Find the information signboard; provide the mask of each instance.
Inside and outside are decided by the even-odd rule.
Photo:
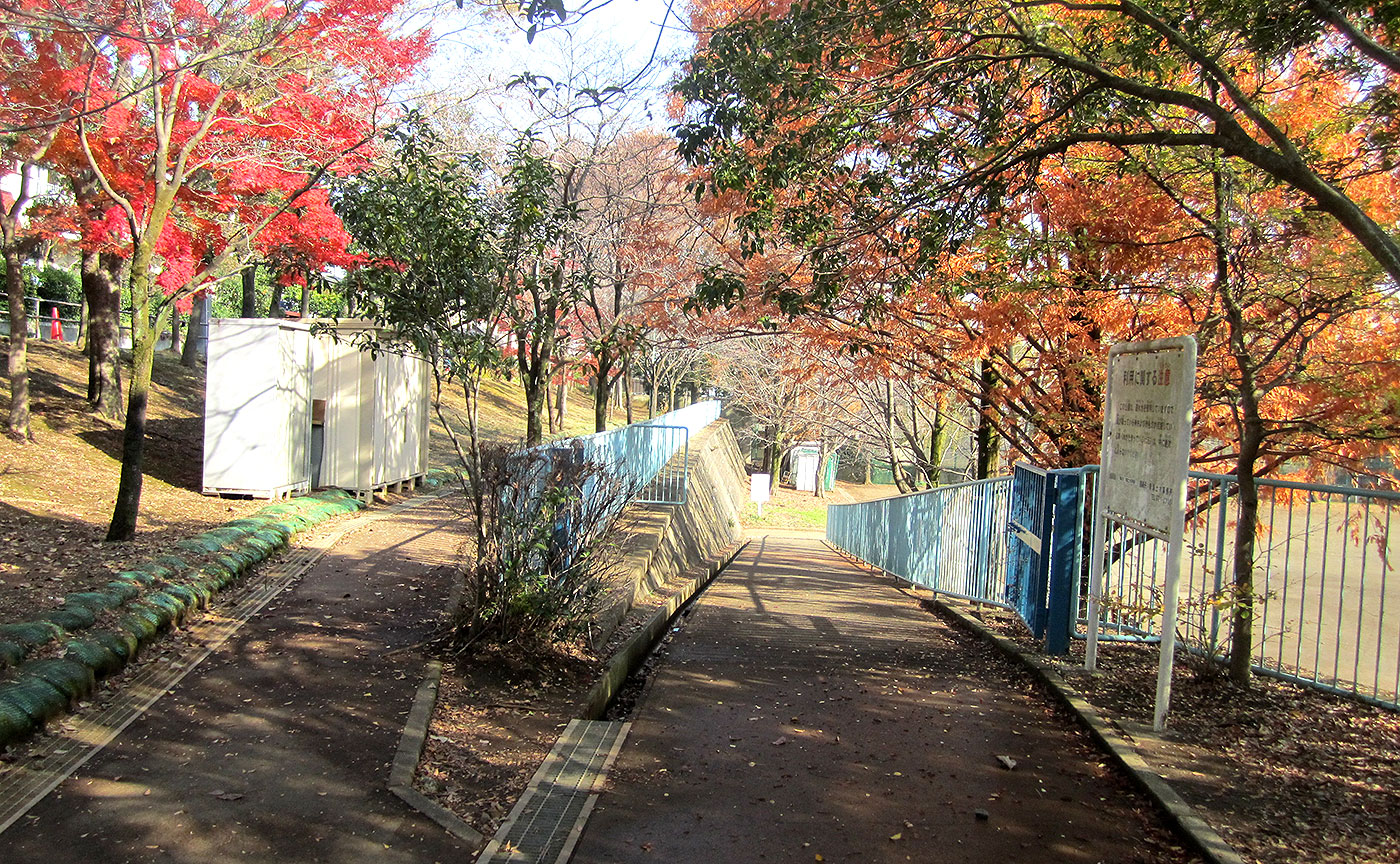
[[[1109,355],[1100,484],[1100,508],[1108,517],[1164,539],[1181,528],[1191,430],[1191,413],[1194,391],[1195,341],[1187,338],[1115,345]]]
[[[762,516],[764,503],[768,502],[770,498],[771,475],[766,473],[750,474],[751,484],[751,501],[757,505],[758,516]]]
[[[1113,532],[1141,532],[1167,545],[1163,574],[1159,664],[1154,729],[1163,730],[1169,706],[1174,650],[1178,587],[1180,579],[1196,363],[1196,340],[1188,337],[1113,345],[1109,353],[1105,395],[1104,430],[1092,533],[1085,668],[1095,668],[1100,610],[1103,600],[1103,571]]]

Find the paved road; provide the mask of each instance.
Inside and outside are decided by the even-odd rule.
[[[998,862],[1190,861],[1169,847],[1151,809],[1110,772],[1070,720],[983,646],[949,630],[904,592],[845,563],[814,538],[758,538],[698,602],[669,646],[574,857],[575,864],[606,862]],[[1015,759],[1014,771],[1001,766],[998,755]]]
[[[388,767],[422,672],[422,661],[410,655],[385,656],[387,651],[422,640],[445,605],[448,588],[447,564],[464,533],[450,503],[441,499],[368,524],[337,543],[314,567],[105,750],[0,836],[0,862],[254,862],[461,862],[470,860],[470,851],[387,792]]]

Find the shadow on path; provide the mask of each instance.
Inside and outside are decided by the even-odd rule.
[[[406,807],[386,790],[389,765],[422,672],[421,658],[386,653],[425,639],[445,607],[452,557],[466,533],[446,498],[365,525],[339,541],[323,559],[109,746],[0,837],[0,861],[11,862],[400,862],[467,861],[470,851],[436,825]]]
[[[757,539],[702,597],[668,650],[572,861],[576,863],[649,861],[1072,862],[1185,861],[1151,811],[1103,761],[1068,718],[984,646],[954,633],[900,590],[846,563],[814,538]],[[1015,770],[1003,768],[998,755],[1016,760]]]

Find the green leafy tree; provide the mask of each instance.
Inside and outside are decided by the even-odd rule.
[[[367,336],[362,347],[373,351],[410,349],[430,360],[438,387],[454,382],[462,387],[468,407],[468,434],[465,442],[456,434],[439,398],[434,400],[438,416],[458,450],[475,519],[474,561],[465,569],[462,603],[440,644],[458,654],[483,640],[535,648],[575,634],[586,625],[598,584],[596,575],[609,559],[609,525],[618,493],[588,465],[558,471],[547,452],[533,449],[517,455],[500,442],[484,442],[477,420],[481,379],[488,372],[508,365],[503,349],[511,338],[528,347],[533,337],[550,346],[556,322],[550,306],[563,280],[564,264],[548,262],[561,211],[552,201],[555,175],[527,135],[512,149],[510,166],[497,188],[479,155],[453,153],[427,119],[413,112],[386,136],[387,157],[373,170],[340,183],[333,200],[362,262],[345,284],[359,313],[384,326],[380,334]],[[549,355],[542,348],[518,365],[522,374],[548,369]]]
[[[375,168],[338,185],[332,200],[363,262],[348,278],[345,289],[359,314],[393,330],[393,339],[429,360],[439,391],[445,382],[462,386],[467,406],[468,442],[461,442],[437,398],[434,405],[441,423],[448,432],[466,471],[477,517],[479,549],[484,543],[484,496],[478,410],[481,376],[503,363],[497,333],[508,297],[502,277],[501,245],[495,229],[499,205],[482,185],[483,161],[474,154],[449,154],[440,136],[420,114],[412,113],[384,137],[391,154]],[[369,350],[391,348],[371,339]]]

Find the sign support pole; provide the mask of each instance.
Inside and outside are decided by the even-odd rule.
[[[1174,385],[1177,391],[1176,404],[1184,407],[1184,433],[1177,438],[1174,460],[1183,468],[1176,491],[1174,530],[1168,534],[1162,626],[1157,687],[1153,725],[1154,731],[1160,732],[1165,728],[1170,702],[1176,635],[1175,631],[1184,539],[1184,524],[1187,500],[1188,471],[1195,385],[1194,379],[1197,360],[1197,344],[1193,338],[1187,338],[1184,347],[1184,361],[1188,374],[1181,375]]]
[[[1167,714],[1169,710],[1174,663],[1175,631],[1181,570],[1181,556],[1183,541],[1179,532],[1175,532],[1169,540],[1166,561],[1166,581],[1164,596],[1160,650],[1153,727],[1154,731],[1161,732],[1165,727]]]
[[[1087,633],[1084,668],[1091,673],[1096,670],[1101,601],[1103,586],[1104,550],[1106,527],[1106,521],[1100,505],[1100,495],[1095,493],[1090,548],[1092,552],[1090,563],[1089,592],[1087,607]]]

